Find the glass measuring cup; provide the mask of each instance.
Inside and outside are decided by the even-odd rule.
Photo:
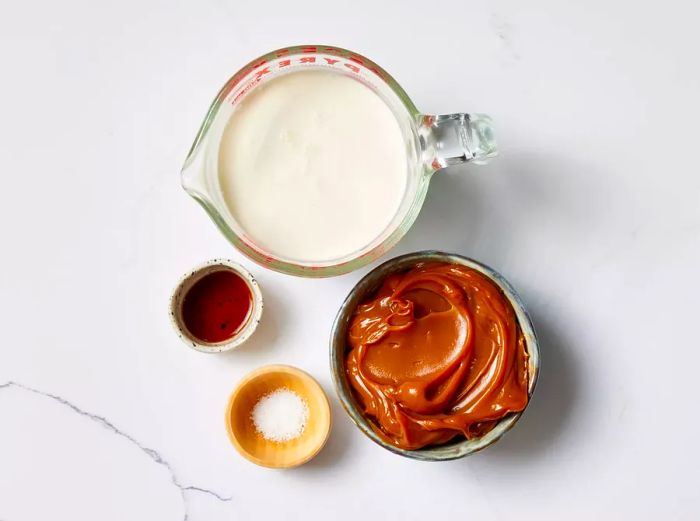
[[[293,275],[312,277],[335,276],[355,270],[375,260],[395,245],[412,225],[424,201],[430,179],[434,173],[448,166],[470,161],[481,165],[496,154],[490,118],[482,114],[425,115],[420,113],[405,92],[389,74],[369,59],[347,50],[324,45],[309,45],[284,48],[269,53],[251,62],[231,77],[220,91],[209,109],[191,148],[181,172],[182,187],[200,203],[228,240],[247,257],[268,268]],[[225,201],[219,182],[219,148],[226,125],[238,105],[256,88],[276,77],[293,71],[321,69],[349,76],[366,85],[390,107],[398,122],[407,145],[406,186],[398,211],[381,234],[361,249],[337,259],[318,261],[281,258],[258,245],[237,222]]]

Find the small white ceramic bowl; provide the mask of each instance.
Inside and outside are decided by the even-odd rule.
[[[210,353],[218,353],[235,349],[245,342],[255,331],[261,318],[263,309],[263,299],[258,283],[248,270],[239,264],[226,259],[213,259],[196,267],[182,277],[176,287],[170,300],[170,315],[171,321],[179,337],[191,348],[201,352]],[[207,275],[219,271],[232,271],[243,279],[247,284],[251,292],[252,298],[251,309],[242,328],[232,338],[216,343],[208,343],[194,337],[185,327],[182,317],[182,304],[185,296],[195,283]]]

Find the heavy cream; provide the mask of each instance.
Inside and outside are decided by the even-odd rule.
[[[274,256],[292,261],[319,262],[335,260],[357,252],[379,237],[396,215],[407,185],[408,145],[396,117],[382,99],[365,85],[347,76],[329,71],[313,70],[290,73],[274,79],[252,91],[234,111],[223,133],[219,155],[219,178],[225,201],[233,217],[254,244]]]

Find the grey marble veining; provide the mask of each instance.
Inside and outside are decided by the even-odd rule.
[[[227,496],[210,489],[199,486],[183,484],[170,463],[156,450],[142,444],[132,436],[117,427],[105,417],[82,409],[73,403],[55,394],[37,389],[12,381],[0,384],[0,389],[8,389],[13,388],[21,391],[35,394],[51,400],[79,415],[99,424],[113,434],[125,439],[142,452],[155,463],[164,467],[170,475],[172,483],[180,492],[184,506],[184,520],[188,521],[188,504],[187,493],[191,492],[205,494],[212,497],[218,501],[227,502],[232,500],[234,496]]]

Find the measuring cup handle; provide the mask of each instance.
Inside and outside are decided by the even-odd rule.
[[[493,157],[497,155],[497,149],[493,134],[491,118],[484,114],[471,114],[460,113],[447,115],[420,115],[419,134],[423,151],[423,159],[428,169],[431,173],[449,166],[467,162],[473,162],[477,164],[485,164]]]

